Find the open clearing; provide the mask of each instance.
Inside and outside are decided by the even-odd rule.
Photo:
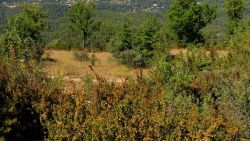
[[[45,72],[46,72],[52,77],[60,75],[63,75],[65,80],[77,82],[81,82],[83,77],[87,75],[88,75],[94,76],[94,74],[89,67],[92,63],[89,61],[77,61],[74,57],[74,52],[72,51],[60,50],[47,50],[44,57],[48,58],[50,58],[44,61],[43,62],[43,68]],[[110,81],[114,81],[119,82],[123,81],[125,77],[132,77],[136,75],[141,70],[137,69],[129,68],[124,65],[120,64],[112,55],[111,53],[107,52],[97,52],[93,53],[89,53],[89,57],[93,55],[98,59],[93,67],[94,71],[100,76]],[[186,49],[172,48],[169,53],[174,56],[179,55],[186,55],[188,51]],[[221,51],[216,51],[217,53],[220,57],[227,56],[228,52],[223,50]],[[206,55],[208,55],[209,57],[210,52],[206,51]],[[145,69],[144,72],[148,72]]]
[[[71,80],[76,82],[81,81],[81,78],[87,75],[95,76],[94,75],[94,73],[90,70],[89,65],[91,64],[90,61],[78,61],[74,59],[74,52],[72,51],[58,50],[47,50],[44,56],[50,59],[50,61],[46,59],[43,63],[43,65],[44,71],[48,73],[49,75],[53,77],[53,76],[64,75],[65,80]],[[127,77],[134,76],[138,73],[138,69],[129,68],[121,64],[113,57],[111,53],[107,52],[99,52],[95,53],[89,53],[89,56],[94,55],[97,59],[96,63],[93,67],[94,71],[99,75],[111,81],[120,81]]]

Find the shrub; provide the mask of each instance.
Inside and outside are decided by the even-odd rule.
[[[162,90],[160,88],[153,79],[140,76],[135,80],[130,80],[124,83],[118,84],[107,81],[99,76],[97,76],[97,82],[93,83],[92,90],[87,96],[82,90],[71,86],[72,91],[69,94],[63,93],[57,98],[58,102],[50,110],[54,112],[51,117],[45,118],[45,126],[48,130],[48,139],[55,140],[69,139],[72,140],[96,140],[100,139],[105,140],[144,140],[148,139],[155,140],[206,140],[213,140],[220,139],[235,140],[243,139],[246,131],[243,125],[247,123],[239,117],[235,120],[230,118],[238,113],[237,110],[224,110],[224,104],[229,104],[233,106],[233,102],[226,101],[226,96],[222,101],[220,94],[222,85],[225,81],[219,77],[222,74],[216,74],[215,79],[207,78],[209,80],[200,79],[201,83],[192,84],[189,79],[184,78],[179,69],[180,72],[175,72],[170,77],[171,82],[164,82],[166,86],[177,87],[172,96],[168,89]],[[200,99],[204,99],[198,104],[194,99],[195,93],[198,94],[202,91]],[[224,94],[232,98],[228,93],[232,88]],[[237,85],[243,81],[239,80],[237,83],[231,82]],[[166,95],[170,95],[171,99],[167,99]],[[215,96],[217,96],[218,100],[214,100]],[[244,91],[241,86],[240,91]],[[212,91],[207,91],[210,87]],[[241,100],[238,96],[237,100]],[[242,104],[245,102],[239,102]]]
[[[54,49],[59,47],[59,40],[55,39],[51,41],[50,41],[47,46],[49,47],[47,48],[51,48]]]
[[[90,62],[92,66],[95,66],[97,59],[95,55],[93,53],[90,58]]]
[[[119,58],[120,62],[128,66],[136,68],[141,67],[145,67],[146,65],[146,63],[143,57],[135,51],[133,50],[126,50],[128,51],[124,51],[120,53],[117,57]]]
[[[35,63],[30,62],[26,64],[21,63],[10,58],[7,62],[0,59],[0,98],[1,102],[0,107],[0,136],[7,140],[41,140],[45,138],[44,129],[40,121],[40,102],[44,100],[44,96],[48,100],[51,97],[46,97],[53,90],[52,86],[55,88],[57,85],[50,82],[37,66]]]
[[[231,37],[238,34],[238,32],[241,32],[240,29],[242,25],[241,26],[241,21],[243,17],[243,14],[246,8],[246,4],[247,5],[244,0],[225,0],[225,11],[229,20],[227,25],[227,29],[228,31],[229,37]]]
[[[85,91],[90,92],[92,90],[93,86],[93,77],[91,75],[87,74],[83,77],[83,86]]]
[[[25,59],[26,61],[34,59],[38,61],[40,61],[44,51],[44,47],[41,34],[45,29],[46,28],[45,19],[47,15],[41,11],[41,6],[37,4],[27,5],[29,4],[27,4],[18,5],[22,12],[18,14],[13,17],[9,18],[8,23],[8,24],[11,28],[5,32],[4,37],[4,44],[3,49],[4,47],[5,56],[9,56],[11,54],[15,56],[17,58]],[[12,49],[14,53],[10,53]]]
[[[84,51],[74,51],[73,56],[74,54],[74,58],[78,61],[89,61],[90,58],[89,57],[88,53]]]
[[[58,38],[58,48],[61,49],[69,49],[67,50],[75,49],[79,48],[81,45],[81,40],[79,38],[81,37],[78,37],[79,35],[78,36],[70,32],[65,32],[67,33],[63,33],[60,38],[59,40]]]
[[[72,82],[66,85],[62,85],[61,81],[57,79],[48,79],[38,66],[38,64],[33,62],[22,63],[18,60],[11,58],[7,62],[0,59],[0,139],[13,140],[117,140],[235,140],[250,140],[249,110],[250,108],[249,84],[249,51],[242,48],[232,48],[232,53],[225,58],[210,57],[196,51],[192,54],[182,57],[165,56],[161,58],[156,67],[155,71],[148,71],[149,75],[145,76],[141,72],[133,79],[127,79],[122,82],[111,82],[98,75],[92,68],[95,78],[88,75],[84,76],[83,81],[83,88]],[[138,55],[133,52],[129,52],[133,55],[130,56],[131,62]],[[243,36],[244,44],[249,43],[248,36]]]
[[[0,130],[0,136],[7,140],[88,140],[215,140],[220,139],[233,140],[250,139],[249,124],[249,75],[242,69],[231,70],[225,67],[226,71],[198,71],[188,67],[197,67],[194,65],[187,66],[186,60],[182,60],[182,58],[170,59],[167,57],[162,58],[156,68],[156,75],[151,75],[146,77],[141,74],[134,79],[130,79],[120,83],[110,82],[95,73],[97,82],[93,82],[93,78],[88,75],[84,77],[84,90],[73,83],[69,83],[64,89],[57,79],[50,80],[40,70],[35,63],[20,64],[19,61],[11,60],[7,62],[0,60]],[[194,64],[200,58],[193,58]],[[155,76],[159,77],[164,81],[159,81]]]
[[[156,70],[156,71],[160,78],[161,79],[165,82],[168,82],[170,78],[170,76],[171,78],[173,74],[171,65],[168,63],[165,57],[161,58],[157,65]]]

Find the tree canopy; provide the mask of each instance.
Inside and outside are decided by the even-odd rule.
[[[200,30],[206,26],[209,23],[216,18],[216,6],[214,5],[210,6],[208,3],[198,2],[195,0],[174,0],[170,8],[167,12],[166,21],[167,28],[169,28],[172,33],[179,41],[184,42],[199,42],[203,40]]]
[[[79,33],[82,41],[82,45],[84,49],[85,48],[89,45],[90,37],[91,36],[93,31],[97,28],[98,25],[96,23],[94,19],[94,14],[95,4],[92,2],[88,2],[87,4],[84,0],[83,2],[78,2],[70,7],[69,11],[67,14],[67,15],[69,22],[68,26],[71,32]]]
[[[16,57],[24,57],[27,59],[33,58],[34,59],[40,59],[42,54],[43,54],[42,37],[41,32],[46,30],[45,18],[47,17],[47,14],[42,12],[41,7],[39,4],[23,4],[19,6],[22,12],[14,16],[9,18],[8,23],[8,27],[7,31],[4,36],[4,45],[5,51],[8,55],[12,49],[13,50]]]
[[[229,35],[233,35],[236,34],[237,30],[241,20],[242,20],[243,16],[243,14],[246,8],[246,4],[244,0],[225,0],[225,9],[228,19],[229,17],[228,27],[228,31]]]

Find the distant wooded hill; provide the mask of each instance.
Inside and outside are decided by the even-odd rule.
[[[127,18],[134,19],[130,21],[132,21],[136,24],[142,22],[144,17],[146,16],[145,12],[149,12],[155,14],[159,19],[163,20],[163,19],[168,8],[171,4],[173,0],[95,0],[97,5],[95,14],[97,18],[98,18],[102,21],[106,21],[110,22],[115,23],[122,21],[122,19]],[[49,34],[52,36],[60,35],[58,31],[60,31],[65,28],[65,12],[67,12],[70,4],[74,2],[73,0],[0,0],[0,34],[2,28],[7,21],[7,17],[8,17],[18,12],[18,9],[15,7],[17,3],[24,2],[32,3],[33,2],[42,2],[43,10],[48,13],[48,17],[47,21],[49,26],[49,31],[54,32],[52,33],[56,35]],[[219,32],[225,28],[226,19],[225,14],[223,8],[223,0],[208,0],[209,3],[214,3],[214,2],[218,3],[219,8],[218,9],[218,17],[207,29],[216,33]],[[248,2],[248,7],[244,15],[249,15],[250,11],[250,6]]]
[[[168,8],[173,0],[94,0],[98,5],[98,9],[102,9],[109,10],[124,12],[125,11],[130,11],[145,10],[150,11],[148,10],[155,11],[163,11]],[[69,4],[74,2],[76,0],[0,0],[1,5],[2,4],[5,3],[10,4],[14,4],[22,2],[29,2],[29,3],[33,2],[37,2],[59,4]],[[223,0],[209,0],[209,2],[216,2],[220,4],[220,6],[223,2]]]

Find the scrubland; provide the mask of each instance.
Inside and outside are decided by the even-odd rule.
[[[18,5],[17,14],[7,19],[8,23],[3,24],[0,36],[0,141],[30,140],[89,141],[168,141],[176,140],[181,141],[223,141],[245,141],[250,140],[250,27],[250,21],[244,13],[245,5],[243,0],[225,0],[225,6],[218,10],[216,4],[201,2],[194,0],[174,0],[167,12],[164,20],[160,19],[154,11],[147,13],[133,13],[135,16],[146,15],[145,19],[130,19],[134,22],[126,19],[119,23],[111,24],[113,19],[99,21],[95,15],[95,3],[80,1],[69,7],[63,7],[67,10],[63,19],[64,23],[58,25],[48,20],[47,16],[40,4],[24,4]],[[215,20],[221,9],[224,9],[228,27],[214,26],[226,31],[215,34],[207,29],[207,35],[203,30]],[[116,21],[120,15],[127,16],[132,13],[114,13]],[[52,30],[58,26],[62,27],[60,31]]]

